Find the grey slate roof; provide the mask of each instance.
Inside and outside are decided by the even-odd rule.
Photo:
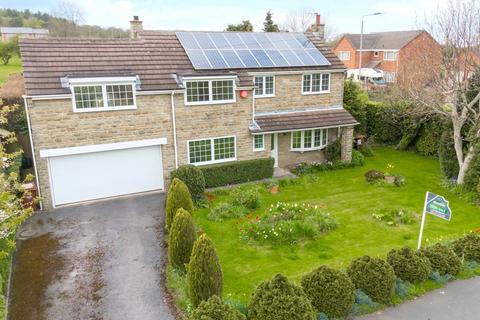
[[[363,34],[363,49],[371,50],[375,49],[386,50],[390,49],[395,50],[401,49],[411,41],[421,34],[425,30],[415,30],[411,31],[402,31],[382,32]],[[360,34],[345,34],[345,37],[351,42],[352,46],[356,49],[360,49]]]
[[[316,110],[299,111],[279,113],[261,114],[255,115],[255,121],[258,126],[250,129],[254,133],[283,131],[303,129],[324,128],[340,126],[354,125],[359,124],[352,115],[342,107],[337,107],[335,108],[327,108]]]
[[[252,77],[248,75],[248,69],[200,71],[195,70],[176,36],[174,31],[141,31],[139,39],[62,39],[58,38],[32,39],[20,39],[20,43],[26,90],[26,95],[42,95],[70,93],[68,89],[61,86],[60,78],[67,76],[104,76],[134,74],[139,76],[141,83],[141,90],[161,90],[182,89],[175,77],[185,75],[237,74],[239,81],[238,86],[253,86]],[[251,71],[261,72],[267,70],[318,70],[345,69],[344,65],[330,49],[311,34],[306,35],[330,62],[331,66],[305,67],[271,68],[265,69],[257,68]]]

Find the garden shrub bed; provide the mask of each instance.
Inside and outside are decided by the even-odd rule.
[[[274,158],[263,158],[259,159],[238,161],[224,164],[218,164],[200,167],[200,169],[204,175],[206,188],[210,188],[235,184],[265,179],[272,178],[273,174]]]

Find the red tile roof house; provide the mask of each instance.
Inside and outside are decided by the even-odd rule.
[[[373,68],[383,70],[386,82],[395,82],[397,78],[401,77],[412,70],[414,68],[418,69],[422,65],[414,62],[424,59],[424,55],[431,56],[433,60],[441,58],[441,47],[433,37],[427,32],[423,30],[415,30],[413,31],[400,31],[371,33],[363,35],[362,56],[362,68]],[[358,69],[360,56],[360,34],[345,34],[336,45],[333,50],[348,69]]]
[[[72,203],[165,188],[171,171],[182,164],[206,165],[251,159],[273,157],[277,167],[288,168],[302,161],[322,161],[324,146],[341,137],[343,161],[351,160],[353,126],[358,122],[342,107],[345,66],[323,42],[323,25],[317,24],[316,32],[306,35],[295,33],[247,33],[144,31],[138,17],[133,18],[130,39],[24,39],[20,41],[26,90],[25,98],[35,158],[37,181],[45,209]]]

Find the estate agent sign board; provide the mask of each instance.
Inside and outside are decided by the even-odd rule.
[[[438,217],[445,220],[450,221],[452,213],[449,207],[449,201],[444,198],[444,197],[427,191],[425,199],[424,208],[423,212],[418,243],[418,249],[420,249],[421,245],[423,231],[425,223],[426,215],[428,213]]]

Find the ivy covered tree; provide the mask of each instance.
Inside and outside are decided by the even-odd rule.
[[[359,122],[359,125],[355,127],[355,131],[361,133],[366,133],[367,127],[367,123],[366,107],[369,100],[368,93],[362,89],[359,83],[349,79],[344,82],[344,92],[343,101],[345,109]]]
[[[265,20],[263,24],[264,26],[263,31],[266,32],[279,32],[280,30],[277,24],[274,23],[272,18],[273,14],[272,15],[271,11],[268,11],[266,15],[266,16]]]

